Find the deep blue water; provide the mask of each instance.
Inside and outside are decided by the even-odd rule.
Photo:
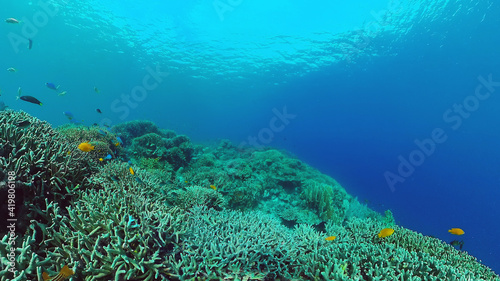
[[[500,226],[498,222],[500,190],[500,129],[500,86],[494,83],[487,88],[479,77],[500,82],[499,4],[492,0],[476,1],[350,1],[348,5],[327,1],[245,1],[187,1],[177,4],[150,1],[139,5],[129,1],[79,1],[54,1],[11,1],[2,4],[1,17],[22,19],[20,24],[1,23],[0,99],[13,109],[20,109],[56,125],[68,122],[62,111],[70,111],[85,124],[112,124],[137,119],[149,119],[161,126],[187,135],[195,142],[212,142],[227,138],[238,144],[256,136],[258,143],[285,149],[325,173],[337,179],[348,191],[377,211],[392,210],[397,221],[407,228],[448,241],[457,239],[446,231],[454,226],[464,229],[464,249],[500,273]],[[412,173],[390,188],[384,176],[387,171],[398,175],[399,155],[408,161],[410,155],[424,155]],[[419,154],[416,142],[431,138],[436,127],[445,135],[429,155]],[[44,103],[42,107],[15,99],[19,86],[25,95],[35,96]],[[295,117],[283,126],[272,118],[285,109]],[[44,86],[46,82],[54,83],[68,93],[63,97]],[[27,38],[33,39],[33,49],[27,50]],[[465,107],[461,117],[456,106],[461,104]],[[10,67],[16,67],[16,74],[5,70]]]

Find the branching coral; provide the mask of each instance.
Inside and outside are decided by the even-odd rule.
[[[56,131],[46,122],[42,121],[23,112],[17,112],[10,110],[0,111],[0,179],[0,183],[1,212],[7,215],[7,176],[9,172],[14,174],[16,195],[24,200],[16,200],[16,207],[17,215],[21,220],[18,225],[22,230],[26,230],[29,219],[36,219],[36,214],[29,211],[28,207],[32,205],[43,205],[46,198],[63,202],[70,198],[73,190],[78,184],[84,186],[91,171],[86,155],[74,146],[65,142],[65,138]],[[1,221],[0,226],[4,229],[5,220]]]

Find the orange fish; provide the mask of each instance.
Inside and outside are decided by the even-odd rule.
[[[328,236],[330,237],[326,237],[325,240],[328,241],[332,241],[336,239],[336,236]]]
[[[59,274],[53,277],[50,277],[47,272],[43,272],[42,275],[43,280],[46,281],[60,281],[64,280],[69,277],[69,276],[74,275],[74,271],[70,269],[66,264],[61,270]]]
[[[129,170],[132,175],[136,174],[135,173],[133,169],[131,168],[133,167],[129,167]]]
[[[118,142],[116,142],[115,145],[117,147],[121,144]]]
[[[94,150],[94,146],[93,146],[89,143],[88,142],[84,142],[78,145],[78,149],[79,149],[84,152],[88,152],[92,150]]]
[[[447,231],[450,233],[456,235],[463,235],[465,233],[462,229],[458,228],[452,228]]]
[[[378,233],[378,237],[381,238],[387,237],[392,235],[394,233],[394,229],[389,228],[385,228],[383,229]]]
[[[212,190],[217,190],[216,186],[212,185],[210,185],[210,188],[214,189]]]

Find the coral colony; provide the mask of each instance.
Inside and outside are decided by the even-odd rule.
[[[193,144],[188,137],[157,127],[153,122],[133,121],[115,126],[111,129],[71,124],[56,128],[25,113],[6,109],[0,112],[0,193],[2,214],[13,214],[3,221],[0,245],[0,280],[317,280],[500,280],[498,276],[467,253],[439,240],[398,226],[389,210],[383,216],[371,210],[347,193],[340,184],[302,162],[279,151],[267,148],[247,150],[225,141],[214,147]],[[456,235],[464,234],[462,230],[453,228]]]

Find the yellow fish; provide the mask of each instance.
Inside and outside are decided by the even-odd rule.
[[[99,158],[99,162],[100,160],[102,163],[103,159],[104,158]]]
[[[336,238],[336,236],[328,236],[330,237],[326,237],[325,240],[328,241],[334,241]]]
[[[217,190],[216,186],[212,185],[209,186],[214,190]]]
[[[71,153],[71,151],[69,151],[68,150],[67,155],[70,155]]]
[[[116,142],[115,145],[117,147],[121,144],[118,142]]]
[[[79,149],[84,152],[88,152],[92,150],[94,150],[94,145],[93,147],[90,143],[86,142],[84,142],[79,145],[78,144],[78,149]]]
[[[74,271],[70,269],[66,264],[61,270],[59,274],[53,277],[50,277],[47,272],[43,272],[42,275],[43,280],[46,281],[60,281],[64,280],[69,277],[69,276],[74,275]]]
[[[456,235],[463,235],[465,233],[462,229],[458,228],[452,228],[447,231],[450,233]]]
[[[136,174],[135,173],[133,169],[131,168],[133,167],[129,167],[129,170],[132,175]]]
[[[394,233],[394,229],[389,228],[385,228],[383,229],[378,233],[378,237],[381,238],[387,237],[392,235]]]

